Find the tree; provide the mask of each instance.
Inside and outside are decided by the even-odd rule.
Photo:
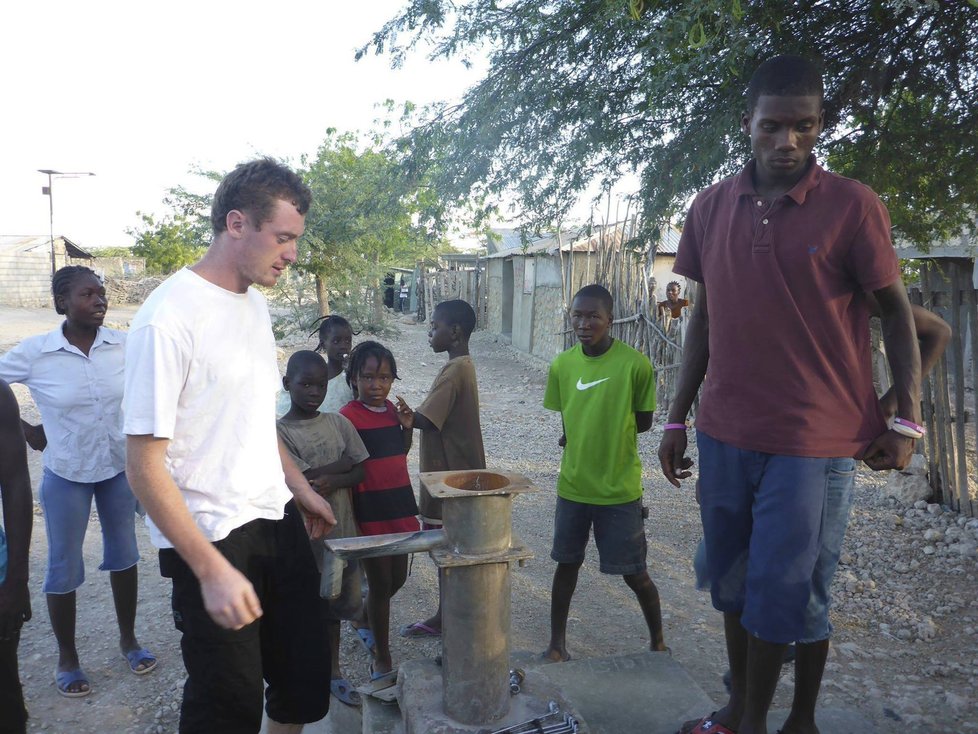
[[[313,193],[313,201],[306,219],[306,232],[302,241],[298,268],[315,275],[322,314],[329,313],[328,284],[341,289],[368,281],[373,284],[378,295],[374,303],[379,303],[379,280],[389,266],[413,262],[439,241],[438,232],[423,225],[421,215],[428,203],[425,188],[399,164],[394,153],[381,147],[382,140],[376,136],[364,142],[352,133],[340,134],[330,129],[313,160],[304,162],[302,174]]]
[[[880,192],[900,233],[920,246],[958,232],[978,212],[978,10],[978,0],[811,0],[796,3],[762,0],[409,0],[405,9],[383,27],[359,53],[390,54],[395,66],[418,44],[431,44],[431,57],[462,58],[488,50],[489,70],[458,105],[437,105],[405,141],[414,172],[427,171],[438,190],[455,202],[475,192],[496,196],[512,191],[531,219],[541,223],[561,221],[576,198],[594,179],[608,187],[625,172],[640,173],[644,215],[650,230],[680,210],[693,192],[736,170],[749,156],[748,140],[737,130],[747,79],[760,61],[778,53],[795,53],[822,61],[825,76],[827,123],[819,153],[836,172],[857,177]]]
[[[212,194],[195,194],[182,186],[169,188],[162,202],[169,210],[159,218],[143,212],[136,212],[142,223],[126,231],[137,240],[131,250],[134,255],[146,258],[147,270],[155,273],[168,274],[197,261],[202,257],[211,238],[210,214]],[[191,171],[212,181],[220,181],[223,175],[214,171],[205,171],[196,168]]]

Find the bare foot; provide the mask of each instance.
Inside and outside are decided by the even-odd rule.
[[[545,662],[553,662],[553,663],[569,661],[571,658],[568,652],[563,648],[556,648],[551,646],[546,651],[541,654],[541,656]]]

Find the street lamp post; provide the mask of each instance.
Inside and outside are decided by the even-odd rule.
[[[53,233],[53,178],[56,177],[68,178],[84,176],[94,176],[94,172],[64,172],[48,169],[38,169],[38,172],[48,175],[48,185],[42,188],[42,194],[49,196],[49,230],[50,238],[52,277],[56,271],[56,256],[55,241]]]

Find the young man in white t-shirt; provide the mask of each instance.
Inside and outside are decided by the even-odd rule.
[[[336,523],[330,507],[312,488],[276,438],[275,399],[279,381],[274,339],[265,298],[250,285],[272,286],[296,256],[296,242],[301,235],[312,194],[295,173],[268,158],[237,166],[218,186],[212,210],[213,241],[202,261],[173,275],[152,294],[135,317],[127,345],[126,387],[124,403],[128,478],[147,512],[152,541],[160,550],[161,574],[172,579],[174,621],[182,636],[183,657],[188,673],[181,713],[180,732],[259,732],[264,681],[270,733],[296,732],[327,714],[331,659],[326,631],[328,604],[319,597],[319,581],[308,538],[320,538]]]

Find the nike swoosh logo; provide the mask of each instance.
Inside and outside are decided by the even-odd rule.
[[[579,379],[576,386],[579,391],[584,391],[594,386],[604,382],[611,378],[605,378],[591,382],[587,383],[583,383],[579,377]]]

